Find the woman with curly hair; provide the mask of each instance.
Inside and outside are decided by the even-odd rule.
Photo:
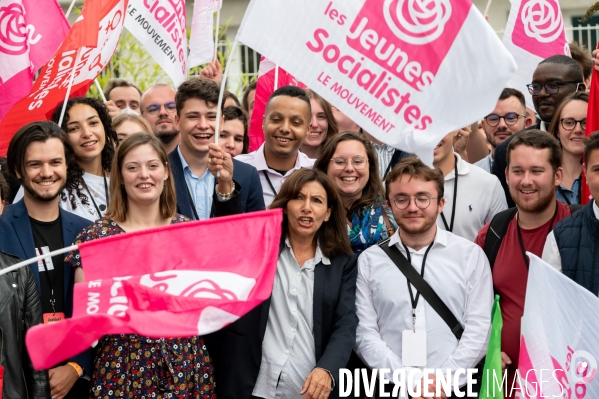
[[[73,98],[67,102],[65,114],[61,127],[67,134],[75,155],[76,165],[82,172],[81,190],[84,194],[76,196],[74,204],[70,202],[61,202],[61,206],[66,210],[93,221],[102,217],[108,208],[109,202],[110,168],[118,141],[116,133],[112,126],[112,121],[105,106],[99,101],[94,98]],[[53,112],[52,120],[58,123],[62,105]]]

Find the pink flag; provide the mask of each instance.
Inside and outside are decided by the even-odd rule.
[[[6,115],[0,124],[0,156],[5,156],[10,140],[17,130],[25,124],[33,121],[50,119],[55,107],[64,101],[73,68],[79,53],[73,86],[69,97],[83,96],[98,75],[109,61],[116,48],[123,26],[127,0],[90,0],[83,9],[82,13],[65,39],[53,56],[41,70],[29,94],[16,103]],[[88,46],[95,36],[96,40],[93,47]],[[36,7],[43,2],[35,1]]]
[[[254,151],[258,149],[265,140],[262,125],[263,119],[265,112],[266,105],[270,96],[275,90],[274,84],[277,66],[273,62],[262,56],[260,61],[259,74],[257,81],[254,104],[249,129],[249,152]],[[304,89],[306,86],[284,70],[278,66],[278,81],[276,88],[288,85],[298,86]]]
[[[525,85],[531,83],[533,73],[537,66],[542,60],[551,56],[560,54],[571,56],[566,36],[563,19],[558,0],[511,0],[511,8],[503,39],[503,43],[513,56],[519,68],[507,84],[523,92],[528,106],[534,109],[532,98]]]
[[[34,73],[46,63],[51,57],[69,31],[69,25],[57,0],[1,0],[0,5],[0,122],[13,105],[28,94],[32,86]]]
[[[281,231],[282,211],[280,209],[178,224],[159,228],[109,237],[81,244],[79,250],[87,282],[75,285],[73,318],[54,324],[37,326],[31,329],[25,339],[34,366],[39,369],[50,367],[84,350],[103,335],[110,334],[133,333],[151,337],[182,337],[211,333],[236,320],[270,296],[277,264]]]
[[[220,0],[195,0],[194,7],[190,38],[189,51],[189,68],[204,64],[212,61],[215,53],[213,36],[214,32],[213,14],[221,8],[222,4]]]

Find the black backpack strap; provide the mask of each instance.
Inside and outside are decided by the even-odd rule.
[[[491,222],[486,236],[486,240],[483,249],[489,261],[491,269],[492,270],[500,247],[503,239],[507,231],[510,222],[517,212],[517,208],[515,206],[514,208],[510,208],[496,214],[493,218]]]
[[[579,204],[570,204],[569,206],[571,213],[572,214],[573,214],[580,209],[584,208],[583,207],[583,205]]]
[[[389,239],[385,239],[378,244],[383,251],[385,252],[398,268],[426,301],[439,315],[447,324],[457,339],[460,340],[464,329],[450,310],[432,288],[407,260],[397,247],[388,245]]]

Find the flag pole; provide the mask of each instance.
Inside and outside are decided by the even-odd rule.
[[[72,70],[70,79],[65,98],[63,104],[58,124],[60,126],[62,126],[62,123],[66,109],[66,105],[68,101],[71,90],[73,83],[78,62],[79,62],[79,56],[82,48],[79,48],[77,52],[74,65]]]
[[[278,88],[278,81],[279,69],[278,64],[275,64],[274,84],[273,92],[274,90],[275,92]]]
[[[0,276],[9,273],[29,264],[37,262],[40,260],[53,257],[54,256],[62,254],[73,251],[78,249],[78,245],[71,245],[71,246],[52,251],[46,254],[43,254],[18,263],[7,268],[0,270]]]
[[[225,64],[225,69],[222,80],[219,95],[217,107],[217,113],[215,131],[215,143],[218,144],[219,131],[220,127],[220,123],[222,112],[221,108],[227,79],[230,68],[229,67],[229,62],[232,56],[234,56],[238,42],[237,36],[233,43]]]
[[[77,0],[72,0],[70,5],[66,12],[65,17],[68,21],[68,18]]]
[[[98,78],[94,79],[94,84],[95,84],[98,91],[103,101],[103,102],[107,102],[107,100],[104,94],[101,86],[97,79]]]
[[[216,61],[218,57],[218,44],[219,34],[220,14],[220,8],[222,7],[218,7],[216,18],[215,31],[215,35],[214,54],[214,61]]]
[[[486,18],[487,18],[488,14],[492,1],[493,0],[488,0],[483,16]]]

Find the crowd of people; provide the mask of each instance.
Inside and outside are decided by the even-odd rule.
[[[467,369],[479,366],[487,351],[494,294],[499,294],[503,321],[501,348],[509,398],[519,358],[520,332],[528,276],[529,250],[597,296],[599,291],[597,244],[599,208],[599,132],[586,137],[588,86],[593,65],[591,55],[578,48],[579,60],[556,54],[539,63],[527,88],[504,88],[493,111],[481,117],[480,123],[448,133],[435,148],[432,169],[416,156],[383,144],[312,90],[289,86],[278,88],[268,99],[263,120],[264,144],[249,153],[248,127],[253,109],[256,84],[249,85],[241,100],[228,91],[219,111],[220,65],[212,63],[201,77],[190,78],[175,89],[159,83],[142,92],[132,83],[116,78],[105,89],[106,103],[88,97],[68,100],[64,119],[59,127],[60,105],[50,120],[24,123],[11,140],[0,178],[0,268],[80,242],[172,224],[277,208],[284,209],[279,258],[271,297],[235,322],[217,332],[203,336],[158,339],[131,334],[105,335],[94,347],[48,370],[34,370],[23,342],[27,330],[36,324],[58,322],[72,316],[74,283],[85,282],[85,267],[76,251],[47,258],[0,277],[0,360],[4,370],[4,398],[294,398],[323,399],[340,397],[339,369]],[[586,206],[580,206],[583,173],[593,198]],[[427,284],[441,299],[434,301],[414,287]],[[534,111],[526,107],[523,89],[533,95]],[[356,390],[351,397],[366,397]]]

